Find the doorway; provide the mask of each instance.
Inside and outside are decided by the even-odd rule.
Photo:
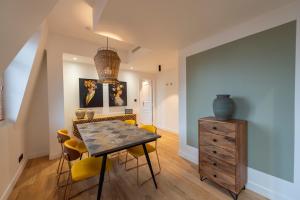
[[[153,124],[153,90],[152,81],[150,80],[141,80],[140,97],[140,123],[145,124]]]

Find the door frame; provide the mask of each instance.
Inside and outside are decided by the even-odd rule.
[[[141,121],[141,116],[142,106],[141,95],[141,91],[143,86],[143,82],[146,81],[148,81],[150,83],[151,87],[151,114],[152,112],[151,117],[151,125],[155,124],[154,123],[154,81],[152,79],[148,78],[141,78],[139,81],[139,86],[140,84],[139,91],[139,109],[140,123]]]

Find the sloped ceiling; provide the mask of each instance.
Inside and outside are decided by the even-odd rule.
[[[0,33],[0,71],[4,71],[4,70],[10,63],[19,51],[28,40],[37,30],[54,6],[57,0],[18,0],[0,0],[0,22],[1,26]]]
[[[24,125],[25,120],[28,113],[28,106],[32,96],[33,89],[36,83],[37,76],[40,69],[40,65],[44,55],[44,51],[46,43],[47,37],[47,29],[44,23],[40,28],[40,30],[34,33],[32,37],[28,40],[18,53],[13,60],[9,65],[5,71],[4,79],[5,91],[4,97],[6,118],[12,121],[17,121]]]

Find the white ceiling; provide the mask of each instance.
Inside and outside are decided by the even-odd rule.
[[[83,56],[77,55],[66,53],[64,53],[63,56],[63,61],[76,63],[80,63],[92,65],[95,67],[95,64],[93,58],[91,58]],[[120,65],[120,69],[123,70],[131,70],[138,71],[136,70],[132,66],[125,63],[121,63]]]
[[[64,53],[63,56],[63,61],[74,62],[80,63],[89,64],[93,65],[94,63],[93,59],[91,58],[78,55],[71,54],[67,53]]]
[[[59,0],[58,2],[50,14],[47,19],[49,28],[50,31],[64,35],[69,36],[80,39],[99,44],[99,47],[106,46],[106,37],[96,34],[92,31],[93,17],[92,18],[93,9],[90,4],[86,1],[82,0]],[[124,41],[123,42],[111,39],[109,41],[109,45],[118,49],[123,50],[128,50],[134,48],[135,46]]]
[[[182,48],[212,34],[237,24],[243,22],[263,13],[281,6],[295,0],[150,0],[109,0],[95,29],[99,31],[108,31],[117,33],[126,41],[130,43],[138,44],[144,47],[152,49],[177,49]]]
[[[153,72],[157,70],[157,65],[160,64],[167,69],[177,65],[177,51],[195,42],[225,29],[243,22],[294,1],[295,0],[150,0],[108,0],[98,21],[93,21],[93,7],[97,1],[107,1],[105,0],[60,0],[53,11],[50,15],[48,20],[49,28],[51,31],[96,43],[103,46],[106,42],[105,37],[95,34],[91,29],[97,32],[107,32],[112,33],[120,37],[123,41],[109,40],[112,47],[128,51],[129,55],[129,64],[141,71]],[[143,47],[137,54],[133,55],[129,52],[137,46]]]

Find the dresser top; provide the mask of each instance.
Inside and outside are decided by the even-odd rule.
[[[203,117],[205,118],[200,118],[199,121],[209,121],[213,122],[226,123],[244,123],[248,122],[246,120],[234,119],[229,120],[225,121],[218,120],[214,117]]]

